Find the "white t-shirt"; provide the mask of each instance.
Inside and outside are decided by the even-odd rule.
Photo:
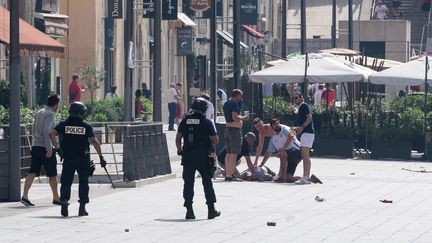
[[[281,125],[281,131],[277,134],[275,133],[271,138],[270,143],[269,141],[268,151],[272,152],[272,153],[276,152],[279,148],[283,148],[287,140],[290,132],[292,128],[285,125]],[[297,150],[300,150],[300,142],[295,135],[292,142],[286,147],[284,147],[285,150],[291,149],[293,148]]]
[[[385,14],[388,9],[385,5],[381,5],[380,7],[379,5],[375,7],[375,10],[376,18],[380,20],[384,20],[386,15],[387,14]]]
[[[219,92],[221,93],[221,97],[218,96],[218,98],[222,100],[222,104],[225,104],[223,103],[227,102],[227,94],[222,89],[218,89],[218,93]]]
[[[210,102],[208,101],[206,113],[205,114],[207,119],[212,120],[214,120],[214,110],[215,112],[214,105]]]
[[[177,92],[175,88],[169,88],[168,91],[167,99],[167,103],[177,103],[177,102],[176,95],[177,97]]]
[[[314,94],[314,104],[317,105],[321,104],[321,102],[323,90],[317,89]]]

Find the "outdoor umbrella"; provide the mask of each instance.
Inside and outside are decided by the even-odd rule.
[[[421,57],[421,58],[399,65],[377,73],[370,76],[369,79],[370,82],[376,84],[402,85],[406,86],[417,85],[421,85],[425,83],[425,77],[426,57]],[[427,76],[429,77],[428,81],[432,77],[432,73],[430,69],[428,69]],[[432,61],[432,57],[428,57],[429,67]]]
[[[329,57],[318,54],[311,54],[301,57],[292,59],[284,63],[253,73],[249,76],[252,82],[261,83],[302,83],[307,78],[308,82],[315,83],[327,82],[329,83],[358,82],[367,79],[368,74],[362,72],[353,65],[352,66],[340,61],[332,60],[335,57]]]
[[[425,84],[424,106],[427,107],[428,97],[429,80],[432,75],[430,67],[432,58],[429,56],[424,56],[420,58],[400,65],[375,74],[369,77],[369,82],[377,84],[382,84],[403,85],[407,86],[412,85],[418,85]],[[424,109],[424,123],[425,143],[425,147],[424,158],[427,158],[427,138],[426,134],[427,130],[427,117],[428,109]]]

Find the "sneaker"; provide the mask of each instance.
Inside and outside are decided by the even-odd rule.
[[[239,182],[243,181],[243,180],[234,176],[226,176],[225,178],[225,182],[226,181],[232,182],[231,181]]]
[[[295,182],[295,184],[301,185],[310,184],[311,182],[306,180],[303,178],[300,179]]]
[[[317,184],[315,183],[323,184],[321,180],[313,174],[312,174],[309,180],[311,182]]]
[[[65,201],[63,203],[62,201],[61,208],[61,215],[64,217],[68,217],[68,209],[69,203]]]
[[[273,180],[273,182],[278,183],[286,183],[287,181],[287,180],[281,177],[279,177],[275,180]]]
[[[273,178],[273,181],[275,181],[279,180],[280,177],[277,175],[276,174]]]
[[[20,201],[21,203],[28,207],[29,206],[35,206],[29,199],[22,197]]]
[[[52,204],[61,206],[62,204],[60,200],[54,200],[53,199]]]

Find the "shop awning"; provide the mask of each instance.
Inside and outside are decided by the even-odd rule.
[[[20,56],[35,56],[55,58],[60,58],[64,57],[64,45],[38,30],[31,25],[24,21],[25,20],[19,19],[20,31]],[[2,7],[0,7],[0,42],[6,45],[9,45],[10,39],[10,16],[9,11]]]
[[[257,38],[263,38],[265,37],[264,34],[263,34],[258,31],[247,25],[241,25],[241,29],[250,35]]]
[[[180,12],[176,15],[178,16],[178,20],[182,22],[184,26],[196,27],[196,23],[186,15],[187,14],[181,13]]]
[[[224,43],[225,44],[232,48],[233,46],[234,40],[233,42],[233,37],[230,33],[226,32],[228,31],[220,30],[215,31],[217,32],[218,37],[222,38]],[[248,45],[242,42],[241,41],[240,44],[241,48],[248,49]]]

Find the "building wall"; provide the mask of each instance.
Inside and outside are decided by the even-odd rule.
[[[63,99],[66,101],[68,94],[68,88],[73,74],[78,74],[80,67],[87,66],[95,66],[99,69],[103,69],[103,63],[104,59],[103,52],[103,16],[104,5],[103,0],[62,0],[60,3],[60,13],[69,16],[69,30],[68,35],[59,40],[66,46],[65,53],[65,58],[60,61],[60,74],[63,79]],[[101,98],[103,95],[103,87],[96,92],[96,98]],[[88,100],[91,92],[87,91],[82,96],[83,100]]]

